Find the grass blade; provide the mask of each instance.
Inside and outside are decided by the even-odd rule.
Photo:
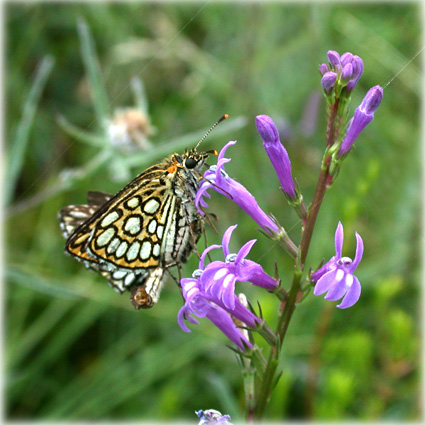
[[[93,103],[97,120],[103,130],[105,130],[106,124],[109,117],[109,103],[106,92],[104,88],[104,84],[96,52],[96,46],[86,22],[82,19],[78,19],[78,30],[81,46],[81,52],[83,61],[86,71]]]
[[[54,64],[53,58],[47,55],[41,62],[36,72],[35,78],[23,108],[22,116],[17,128],[15,135],[12,140],[8,159],[9,167],[7,171],[7,176],[5,180],[5,199],[7,204],[11,201],[18,177],[22,168],[25,154],[28,144],[29,134],[33,124],[35,115],[40,97]]]

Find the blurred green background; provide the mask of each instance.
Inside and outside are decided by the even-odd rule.
[[[239,140],[228,152],[233,161],[225,169],[254,194],[264,210],[273,213],[298,244],[301,223],[286,203],[255,128],[255,115],[268,114],[278,123],[306,202],[312,200],[325,140],[325,112],[317,66],[326,60],[326,50],[349,51],[363,58],[366,69],[353,95],[352,111],[372,85],[385,85],[420,48],[420,6],[414,3],[339,4],[227,3],[93,3],[81,4],[7,3],[6,10],[6,142],[8,171],[4,193],[8,201],[5,220],[5,374],[6,415],[9,419],[80,420],[196,420],[193,410],[214,408],[231,415],[234,422],[243,418],[243,387],[236,356],[226,347],[226,337],[204,319],[188,335],[178,328],[176,317],[182,303],[176,285],[169,281],[157,306],[148,311],[135,312],[126,295],[119,296],[100,278],[63,253],[64,242],[55,215],[64,205],[84,203],[87,190],[115,192],[147,166],[173,152],[192,146],[223,112],[232,117],[216,129],[204,143],[204,149],[219,149],[229,140]],[[420,126],[421,60],[419,56],[385,88],[383,103],[346,161],[334,186],[328,193],[318,219],[307,266],[311,267],[334,255],[333,234],[340,219],[345,229],[344,255],[354,256],[356,231],[362,235],[366,250],[357,274],[363,286],[360,301],[348,310],[335,309],[335,304],[311,295],[297,308],[287,336],[281,364],[284,373],[272,397],[266,418],[270,420],[418,420],[421,412],[419,389],[420,307]],[[288,255],[257,232],[255,223],[228,200],[213,194],[209,209],[217,214],[219,235],[207,229],[208,243],[220,243],[222,233],[230,224],[240,224],[231,241],[235,251],[249,239],[258,238],[249,258],[259,262],[271,274],[276,260],[285,286],[289,287],[292,265]],[[143,153],[125,153],[109,145],[104,126],[118,108],[143,104],[143,80],[151,121],[157,132],[149,138],[154,147]],[[266,318],[274,325],[278,301],[268,293],[240,284],[252,302],[260,301]],[[194,256],[183,270],[187,277],[198,264]]]

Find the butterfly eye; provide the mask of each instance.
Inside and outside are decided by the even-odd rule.
[[[186,159],[185,164],[185,165],[187,169],[191,169],[195,168],[198,163],[194,158],[190,157]]]

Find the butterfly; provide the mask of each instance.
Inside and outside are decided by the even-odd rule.
[[[174,266],[180,267],[195,249],[204,228],[204,220],[198,212],[194,204],[194,199],[202,177],[201,170],[210,154],[218,155],[216,151],[197,152],[197,147],[215,126],[228,116],[224,114],[198,143],[195,148],[181,155],[175,153],[145,170],[115,195],[102,192],[88,192],[86,205],[69,205],[59,212],[59,220],[63,235],[66,239],[65,252],[84,264],[87,268],[100,274],[107,278],[109,284],[121,294],[128,289],[131,293],[130,301],[137,309],[153,307],[157,302],[165,279],[165,273],[168,268]]]

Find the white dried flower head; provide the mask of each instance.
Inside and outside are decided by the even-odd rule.
[[[109,122],[108,129],[108,137],[113,145],[124,151],[132,151],[137,149],[146,150],[152,146],[148,139],[152,132],[148,117],[144,112],[134,108],[128,108],[124,109],[119,109],[115,111],[113,119]]]

